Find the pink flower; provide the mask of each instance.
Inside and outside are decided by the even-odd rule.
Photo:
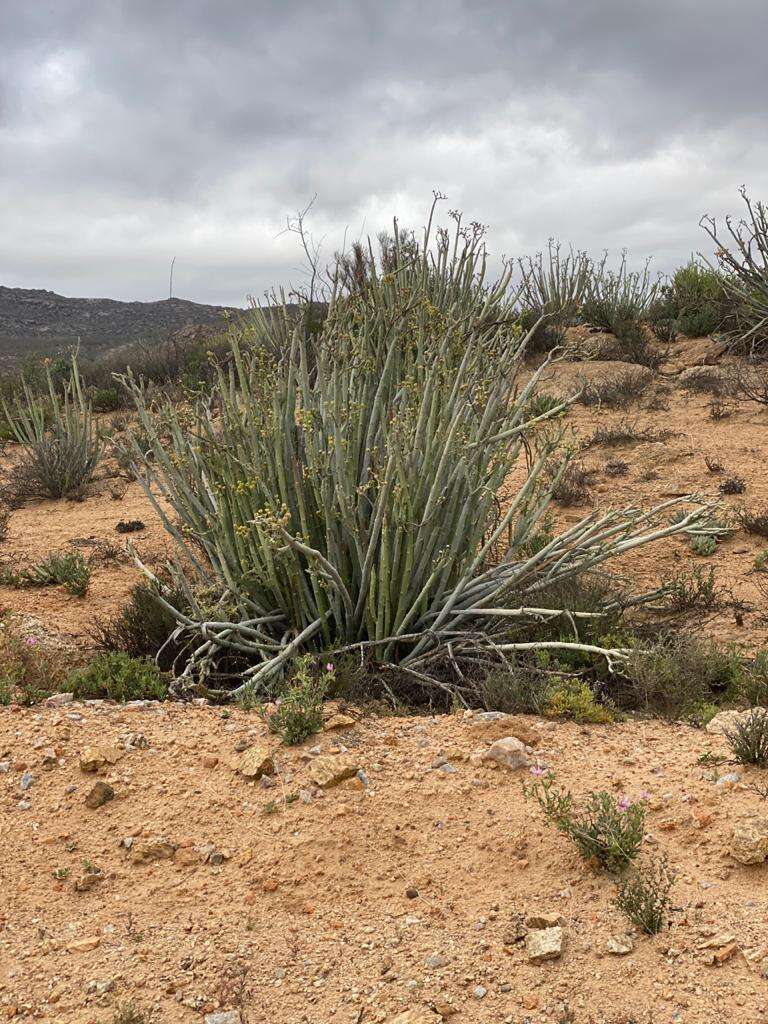
[[[546,773],[546,769],[537,765],[530,768],[530,772],[533,776],[538,777],[543,777]]]
[[[330,662],[326,664],[326,671],[329,672],[333,672],[334,668],[334,664]]]
[[[619,799],[617,803],[618,810],[622,812],[626,812],[631,805],[631,802],[628,797],[624,796]]]
[[[647,802],[651,799],[651,795],[649,792],[645,791],[641,791],[640,795],[640,799]]]
[[[31,646],[35,646],[38,642],[37,638],[32,636],[28,636],[25,640],[26,645]]]

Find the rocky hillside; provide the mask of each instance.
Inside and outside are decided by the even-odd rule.
[[[88,352],[102,351],[133,341],[162,337],[189,324],[218,325],[226,312],[236,313],[240,310],[201,304],[177,298],[151,302],[127,302],[97,298],[69,298],[47,290],[0,287],[0,359],[7,363],[22,359],[30,352],[55,352],[80,342],[81,348]]]

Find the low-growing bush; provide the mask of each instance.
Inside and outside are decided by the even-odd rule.
[[[564,466],[553,465],[550,470],[550,474],[556,481],[552,493],[553,499],[566,507],[577,506],[585,503],[590,497],[589,483],[595,474],[595,470],[587,470],[581,463],[570,462]]]
[[[653,935],[661,931],[667,919],[671,903],[670,896],[675,876],[670,869],[666,858],[662,858],[657,861],[653,861],[647,866],[638,868],[621,880],[616,900],[616,905],[636,927],[646,934]]]
[[[524,789],[526,797],[535,798],[544,812],[545,819],[571,840],[585,860],[594,861],[611,872],[622,872],[639,854],[644,834],[645,808],[641,802],[633,802],[626,798],[617,798],[606,792],[590,792],[585,798],[580,809],[575,808],[572,793],[557,785],[554,773],[533,769],[534,774],[538,774],[537,781]]]
[[[749,534],[768,538],[768,509],[754,510],[745,508],[739,510],[737,514],[737,520],[740,526],[745,532]]]
[[[585,385],[578,397],[578,403],[588,406],[604,406],[610,408],[623,408],[632,403],[639,400],[653,381],[653,376],[646,368],[628,370],[615,378],[591,382]]]
[[[675,434],[672,430],[664,428],[657,430],[652,427],[641,427],[634,423],[627,421],[623,421],[617,424],[598,427],[590,438],[585,439],[582,446],[586,448],[595,446],[614,447],[632,443],[663,443],[670,439]]]
[[[65,662],[61,651],[44,643],[34,634],[24,632],[11,615],[0,616],[0,704],[19,703],[25,705],[31,705],[43,699],[56,689],[66,675]]]
[[[323,700],[328,688],[333,682],[333,664],[327,663],[319,679],[312,671],[312,659],[306,656],[298,660],[292,681],[279,699],[278,710],[269,717],[269,730],[280,736],[285,745],[294,745],[299,744],[322,729],[323,721]]]
[[[678,718],[699,713],[702,705],[720,702],[731,688],[738,684],[742,674],[741,658],[732,650],[721,650],[714,643],[702,641],[692,636],[669,636],[650,644],[643,645],[632,651],[622,675],[612,677],[610,695],[618,706],[630,710],[637,710],[667,718]]]
[[[714,569],[710,567],[706,572],[702,567],[697,566],[690,570],[682,570],[663,581],[668,609],[676,615],[696,610],[712,610],[717,606],[718,598]]]
[[[70,552],[52,552],[41,561],[13,575],[13,582],[19,586],[38,586],[63,585],[73,596],[82,597],[87,593],[91,575],[91,566],[80,552]]]
[[[552,678],[533,662],[521,660],[506,669],[493,669],[483,678],[479,687],[480,701],[485,710],[498,711],[513,714],[543,714],[548,703],[553,686]]]
[[[674,341],[677,335],[677,318],[679,309],[672,285],[668,284],[662,284],[655,299],[649,305],[646,317],[647,322],[654,335],[663,343],[670,344]]]
[[[678,310],[676,318],[677,328],[680,332],[688,337],[699,337],[711,335],[720,327],[725,313],[725,292],[721,275],[705,265],[692,259],[688,264],[678,269],[673,276],[673,291]]]
[[[746,482],[742,477],[735,475],[730,475],[720,482],[718,489],[722,495],[735,495],[744,493],[746,489]]]
[[[729,727],[725,729],[725,735],[735,759],[738,763],[755,765],[763,768],[768,767],[768,712],[763,708],[756,707],[752,709],[746,718],[735,722]]]
[[[174,615],[158,600],[158,586],[147,581],[141,581],[132,588],[128,602],[118,614],[106,622],[97,621],[91,634],[98,646],[104,651],[123,652],[133,658],[140,659],[151,658],[156,660],[159,668],[164,671],[172,671],[176,659],[183,650],[184,646],[169,640],[177,625]],[[176,608],[185,608],[185,600],[183,592],[171,588],[166,595]]]
[[[65,689],[72,692],[79,699],[108,699],[122,703],[135,700],[162,700],[167,696],[168,684],[166,678],[151,661],[132,657],[120,651],[100,654],[85,666],[70,673],[64,684]]]
[[[704,557],[708,557],[715,553],[717,549],[717,540],[711,536],[696,536],[691,539],[690,546],[692,552],[697,555]]]
[[[569,719],[578,723],[601,724],[613,721],[613,714],[609,708],[599,703],[595,694],[587,682],[579,679],[565,678],[557,682],[553,682],[545,709],[545,715],[552,717]]]
[[[714,397],[708,405],[708,415],[711,420],[716,421],[720,421],[729,418],[735,410],[734,404],[724,401],[718,397]]]

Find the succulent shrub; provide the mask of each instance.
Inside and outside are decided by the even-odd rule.
[[[518,322],[509,264],[496,282],[488,283],[482,230],[476,225],[465,228],[457,214],[455,231],[425,229],[423,244],[401,246],[397,230],[384,267],[366,259],[361,279],[330,273],[327,314],[312,335],[294,314],[255,311],[247,349],[233,335],[227,364],[218,366],[212,392],[180,408],[167,404],[156,410],[139,382],[127,377],[146,443],[132,445],[143,485],[180,552],[172,572],[189,605],[184,611],[162,594],[191,650],[178,686],[199,686],[228,651],[251,660],[230,695],[280,684],[292,660],[303,653],[363,649],[382,669],[395,666],[419,685],[466,701],[477,689],[460,664],[492,664],[521,647],[510,634],[513,626],[540,621],[537,592],[631,548],[686,528],[702,514],[695,508],[682,523],[665,520],[664,509],[594,512],[530,554],[526,547],[539,534],[561,473],[548,477],[545,468],[560,444],[562,429],[552,427],[566,403],[529,415],[542,370],[521,385],[518,375],[527,341]],[[526,479],[499,507],[497,495],[525,448],[531,457]]]
[[[618,337],[644,320],[662,285],[651,276],[648,263],[641,272],[629,270],[625,252],[617,270],[610,270],[605,259],[595,269],[589,280],[583,304],[582,315],[587,322]]]
[[[92,419],[91,406],[84,394],[76,361],[73,356],[68,378],[57,389],[50,367],[46,367],[46,381],[47,395],[39,395],[23,377],[19,389],[7,403],[4,396],[0,396],[4,413],[10,425],[14,438],[22,448],[20,464],[15,471],[13,485],[18,497],[81,498],[92,479],[102,454],[102,443]]]
[[[740,191],[746,206],[746,216],[736,224],[729,216],[725,220],[726,232],[721,233],[714,218],[702,217],[701,225],[715,244],[715,255],[727,306],[722,326],[734,346],[750,354],[760,354],[768,348],[768,208],[760,201],[753,202],[743,187]]]
[[[572,249],[564,253],[560,244],[550,239],[546,254],[540,253],[533,257],[517,261],[521,279],[519,298],[519,315],[522,328],[533,331],[527,346],[528,353],[533,354],[550,351],[564,341],[564,327],[577,322],[593,271],[592,261],[586,254]]]

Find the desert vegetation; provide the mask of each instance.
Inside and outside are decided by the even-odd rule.
[[[323,1001],[327,964],[311,974],[303,931],[318,945],[350,924],[328,924],[337,900],[349,910],[359,950],[377,949],[378,935],[349,895],[364,876],[391,959],[411,954],[405,930],[422,926],[426,892],[438,910],[446,946],[417,953],[441,984],[424,983],[424,1004],[435,1024],[493,994],[535,1003],[502,979],[565,957],[594,974],[585,935],[604,957],[631,957],[634,969],[655,978],[662,949],[684,948],[676,967],[693,993],[685,929],[698,928],[695,966],[760,962],[759,940],[711,928],[695,878],[707,851],[702,830],[722,827],[729,868],[715,866],[725,887],[768,857],[759,819],[768,790],[768,655],[763,641],[768,613],[768,498],[760,453],[766,398],[760,255],[766,250],[764,209],[750,202],[745,224],[705,225],[719,245],[712,264],[697,256],[666,280],[624,254],[614,264],[552,242],[542,254],[491,269],[483,228],[452,214],[445,229],[437,200],[423,233],[394,230],[322,265],[299,227],[312,263],[306,294],[273,296],[214,335],[190,333],[157,349],[137,344],[105,358],[32,361],[2,382],[3,478],[0,487],[0,726],[15,722],[0,754],[19,815],[44,798],[87,818],[90,839],[32,844],[30,862],[54,848],[56,861],[44,873],[62,904],[98,888],[108,908],[122,872],[193,871],[229,872],[239,910],[228,926],[242,951],[205,966],[207,994],[190,998],[185,980],[167,983],[172,1009],[245,1020],[256,998],[244,949],[282,982],[291,971]],[[117,942],[123,959],[143,956],[150,939],[131,912],[125,921],[72,941],[79,954]],[[89,994],[113,1021],[155,1020],[143,996],[118,982],[119,997],[95,987]],[[481,937],[456,992],[443,949],[463,949],[457,928]],[[151,939],[175,964],[180,938],[173,912]],[[258,937],[259,916],[269,900],[288,952]],[[244,848],[242,815],[265,829],[258,848]],[[396,980],[386,959],[366,967],[381,988]],[[197,833],[216,830],[230,809],[236,825],[216,844]],[[686,779],[684,795],[672,799],[668,763]],[[192,839],[176,837],[179,792]],[[452,920],[469,895],[478,922]],[[434,813],[434,829],[410,815],[415,804]],[[295,897],[283,922],[283,893],[305,889],[313,898]],[[504,888],[525,913],[488,899]],[[155,899],[138,879],[139,917]],[[447,903],[434,885],[436,876],[453,878]],[[282,846],[295,840],[291,882]],[[731,822],[727,800],[748,816]],[[573,1020],[560,1005],[547,1019]],[[16,756],[18,735],[33,754]]]

